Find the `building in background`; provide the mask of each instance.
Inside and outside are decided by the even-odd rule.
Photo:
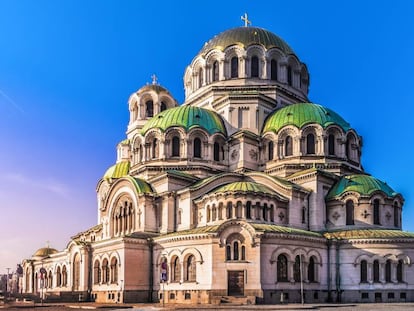
[[[185,102],[180,106],[170,92],[154,80],[129,97],[130,118],[125,138],[117,145],[117,162],[105,172],[97,187],[97,225],[72,237],[65,249],[60,251],[48,247],[40,249],[29,259],[23,261],[23,291],[26,295],[63,300],[94,300],[100,302],[131,302],[162,301],[172,303],[217,303],[223,301],[235,301],[246,303],[314,302],[341,301],[345,302],[414,301],[414,267],[410,264],[414,254],[414,234],[400,230],[404,198],[387,184],[364,171],[361,161],[362,139],[351,125],[335,112],[308,99],[310,78],[308,69],[285,41],[270,31],[255,27],[239,27],[222,32],[208,41],[187,67],[184,74]]]

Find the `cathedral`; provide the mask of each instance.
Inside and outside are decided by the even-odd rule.
[[[96,187],[98,224],[73,236],[64,250],[41,248],[23,262],[22,294],[49,301],[92,301],[109,303],[154,302],[202,304],[232,302],[255,304],[338,302],[393,302],[414,301],[414,233],[402,231],[402,210],[405,199],[387,184],[364,171],[361,161],[362,139],[349,123],[331,109],[311,102],[308,96],[310,74],[307,67],[285,41],[271,31],[250,26],[246,17],[244,26],[223,31],[206,42],[184,71],[185,101],[180,105],[171,93],[155,79],[129,96],[128,105],[130,115],[125,134],[116,147],[116,162],[104,172]]]

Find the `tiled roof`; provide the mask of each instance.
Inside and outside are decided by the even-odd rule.
[[[211,192],[216,193],[233,193],[240,192],[244,193],[261,194],[276,195],[276,193],[272,190],[266,186],[255,182],[234,182],[227,184],[216,189]]]
[[[390,187],[385,183],[371,176],[362,174],[357,174],[353,175],[343,176],[331,189],[328,193],[326,198],[331,199],[340,196],[346,192],[353,191],[358,193],[362,195],[370,195],[376,191],[380,191],[384,193],[389,197],[393,197],[398,194]]]
[[[168,127],[180,127],[187,131],[196,127],[205,129],[209,134],[220,133],[227,135],[226,129],[220,116],[216,112],[203,108],[186,105],[165,110],[150,119],[144,126],[141,131],[142,136],[152,128],[157,128],[164,132]]]
[[[321,233],[316,232],[299,229],[282,226],[278,225],[268,224],[263,224],[251,223],[252,226],[255,230],[264,232],[273,233],[279,233],[292,234],[309,236],[316,237],[323,237]]]
[[[296,126],[297,128],[301,128],[306,125],[311,124],[318,124],[325,128],[330,125],[335,124],[341,127],[345,131],[350,130],[350,125],[345,120],[332,110],[316,104],[310,103],[299,103],[295,104],[289,105],[273,113],[266,120],[262,132],[263,133],[271,131],[276,133],[285,126],[290,125]]]
[[[109,168],[105,173],[103,178],[106,179],[115,178],[119,178],[129,174],[130,162],[128,161],[123,161],[118,163],[117,163]]]
[[[353,230],[348,230],[328,232],[322,234],[328,239],[356,239],[389,238],[414,238],[414,233],[399,230],[383,229],[357,229]]]
[[[285,41],[270,31],[256,27],[239,27],[227,30],[217,35],[208,41],[197,55],[204,55],[213,49],[217,49],[223,51],[229,46],[236,45],[246,48],[251,45],[262,45],[265,49],[276,48],[282,50],[286,54],[294,54],[293,50],[289,46]]]

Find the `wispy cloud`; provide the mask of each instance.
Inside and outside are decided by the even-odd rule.
[[[3,91],[0,88],[0,97],[2,97],[17,110],[22,113],[25,113],[23,109],[9,96]]]
[[[69,193],[69,188],[65,184],[51,178],[43,180],[36,178],[32,178],[32,177],[17,173],[9,173],[7,174],[0,175],[0,179],[4,179],[8,181],[8,182],[12,182],[20,185],[25,187],[29,187],[33,188],[42,189],[60,196],[67,197]]]

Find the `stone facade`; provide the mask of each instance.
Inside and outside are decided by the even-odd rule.
[[[62,252],[48,247],[41,249],[23,263],[23,293],[48,300],[94,300],[98,302],[114,302],[216,303],[238,298],[247,303],[314,302],[341,301],[345,302],[414,301],[414,269],[411,264],[414,253],[414,234],[401,231],[401,215],[404,199],[386,184],[364,172],[360,159],[362,139],[350,125],[331,109],[308,102],[309,74],[307,68],[283,40],[267,30],[251,27],[240,27],[225,31],[209,41],[187,67],[184,77],[186,100],[181,106],[166,89],[154,81],[129,97],[130,118],[125,137],[117,146],[117,160],[97,184],[97,202],[98,224],[86,231],[75,234]]]

